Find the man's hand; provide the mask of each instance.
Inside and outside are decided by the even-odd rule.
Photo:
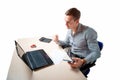
[[[71,59],[75,62],[71,63],[69,63],[72,68],[80,68],[86,61],[84,59],[76,58],[75,57]]]
[[[58,35],[56,35],[53,37],[53,41],[57,43],[58,43],[59,38]]]

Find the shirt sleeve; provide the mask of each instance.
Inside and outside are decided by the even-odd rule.
[[[86,38],[89,51],[90,51],[89,55],[85,57],[85,59],[87,62],[88,63],[92,63],[98,58],[99,58],[101,54],[100,51],[98,44],[97,37],[97,32],[94,30],[90,28],[86,33]]]

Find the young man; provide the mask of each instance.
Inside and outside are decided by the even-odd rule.
[[[87,77],[88,72],[89,74],[90,69],[89,69],[92,64],[94,64],[94,63],[97,59],[98,58],[100,57],[100,51],[97,40],[97,32],[93,29],[89,27],[84,25],[79,22],[80,20],[81,13],[80,12],[77,8],[70,8],[70,9],[66,11],[65,15],[65,19],[66,25],[68,29],[68,30],[65,41],[63,41],[59,40],[58,35],[55,36],[53,40],[59,45],[62,46],[66,46],[64,45],[69,46],[67,45],[71,46],[70,55],[75,56],[72,58],[74,62],[73,63],[69,63],[72,68],[80,68],[81,72]]]

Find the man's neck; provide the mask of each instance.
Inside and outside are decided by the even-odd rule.
[[[73,30],[72,30],[74,34],[77,32],[78,26],[77,24],[76,28],[75,26]]]

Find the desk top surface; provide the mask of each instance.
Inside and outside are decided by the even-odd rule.
[[[8,73],[7,80],[87,80],[81,72],[81,71],[78,70],[80,69],[72,69],[67,62],[63,61],[59,62],[59,64],[57,64],[47,67],[40,69],[39,69],[36,71],[31,71],[27,65],[22,61],[23,60],[19,58],[16,52],[16,49],[13,54],[12,61],[11,59],[11,63]],[[58,51],[56,50],[65,51],[57,45],[52,41],[49,43],[40,42],[39,39],[40,38],[24,38],[26,39],[21,39],[17,40],[22,47],[25,51],[30,51],[34,50],[41,49],[41,48],[45,50],[48,54],[49,55],[51,56],[51,54],[54,50]],[[29,46],[33,45],[34,43],[36,46],[36,48],[32,48]]]

